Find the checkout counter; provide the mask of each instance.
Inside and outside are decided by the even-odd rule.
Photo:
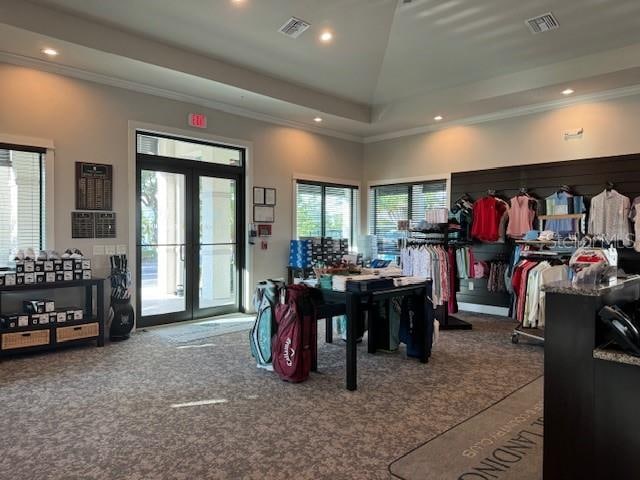
[[[626,353],[611,342],[607,327],[599,318],[598,314],[604,306],[629,304],[640,300],[640,276],[617,279],[605,285],[591,286],[572,285],[568,283],[555,284],[545,287],[546,297],[544,412],[544,480],[631,479],[640,477],[640,466],[637,462],[640,451],[640,358]]]

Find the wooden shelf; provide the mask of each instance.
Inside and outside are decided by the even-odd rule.
[[[571,219],[580,219],[587,214],[562,214],[560,215],[541,215],[537,217],[538,219],[543,220],[550,220]]]
[[[539,245],[553,245],[557,243],[558,243],[558,241],[554,241],[532,240],[517,240],[514,242],[518,244]]]

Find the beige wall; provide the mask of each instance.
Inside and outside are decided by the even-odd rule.
[[[130,207],[129,192],[136,187],[128,182],[128,142],[130,121],[161,125],[176,129],[185,129],[188,112],[202,112],[208,115],[208,134],[251,142],[251,167],[255,184],[277,188],[276,221],[267,251],[260,250],[259,246],[247,247],[252,259],[255,280],[284,275],[292,229],[292,173],[361,181],[363,148],[360,144],[257,121],[166,99],[6,64],[0,64],[0,134],[18,135],[50,139],[55,143],[55,245],[59,250],[75,245],[90,255],[93,242],[71,240],[70,213],[74,208],[74,163],[80,161],[114,164],[115,181],[114,202],[118,220],[118,238],[113,241],[100,240],[99,244],[129,244],[129,217],[134,214]],[[95,260],[105,271],[107,259],[103,257]],[[196,136],[201,132],[195,129],[191,135]]]
[[[365,144],[364,184],[392,179],[439,176],[446,177],[452,172],[478,170],[503,166],[529,164],[634,153],[640,152],[640,95],[605,101],[583,103],[551,111],[469,126],[456,126],[429,133],[374,143]],[[580,140],[564,140],[563,131],[584,127],[584,137]],[[366,221],[362,221],[363,231],[366,231]],[[366,207],[362,216],[366,219]]]

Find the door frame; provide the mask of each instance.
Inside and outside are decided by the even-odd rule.
[[[245,298],[246,244],[246,230],[245,226],[246,208],[246,175],[247,149],[242,147],[154,132],[139,128],[134,131],[135,145],[135,223],[134,244],[136,273],[135,274],[135,299],[137,326],[145,327],[200,319],[222,314],[245,311]],[[141,171],[149,169],[185,175],[185,245],[188,253],[185,259],[185,311],[142,317],[141,312],[141,260],[139,240],[141,236],[141,210],[139,201],[141,190]],[[236,300],[234,305],[201,309],[198,304],[198,294],[200,270],[199,255],[200,217],[199,200],[199,181],[202,177],[225,178],[236,181],[236,252],[235,259],[237,275]],[[239,152],[242,163],[241,167],[156,155],[137,153],[137,133],[148,134],[159,137],[235,150]]]

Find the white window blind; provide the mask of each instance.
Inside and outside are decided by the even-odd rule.
[[[377,236],[378,248],[378,253],[381,258],[392,259],[399,255],[398,240],[402,234],[397,228],[398,220],[409,220],[416,221],[425,219],[425,210],[433,208],[447,208],[447,200],[446,180],[392,185],[375,186],[370,189],[368,210],[369,214],[369,233]]]
[[[303,183],[297,183],[296,203],[297,237],[317,237],[323,235],[322,228],[322,186]]]
[[[352,246],[356,234],[359,205],[359,192],[357,187],[335,185],[301,181],[297,181],[296,186],[296,229],[297,237],[315,237],[320,236],[336,238],[347,238]]]
[[[27,248],[40,249],[44,248],[45,205],[44,200],[44,169],[42,153],[15,149],[4,148],[0,146],[0,226],[0,267],[7,267],[11,250],[18,248],[23,249]]]

